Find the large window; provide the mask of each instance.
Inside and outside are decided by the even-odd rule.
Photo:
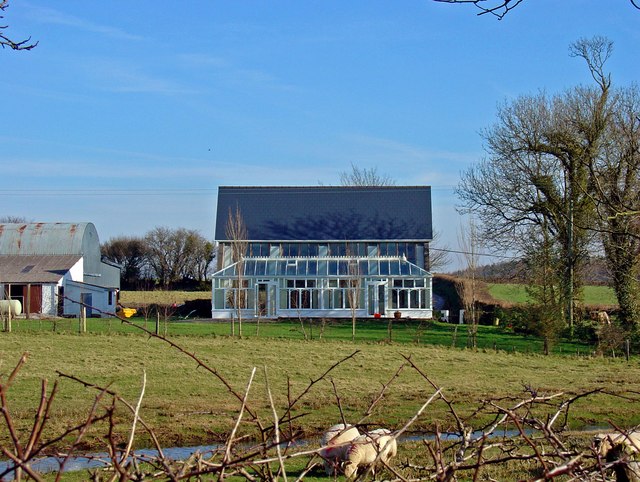
[[[268,243],[254,243],[256,242],[250,244],[249,249],[249,256],[258,257],[264,257],[269,256],[269,247]]]
[[[310,309],[319,309],[319,291],[316,279],[288,279],[286,282],[286,308],[289,309],[301,310]]]
[[[324,309],[345,309],[356,308],[362,308],[362,303],[363,291],[361,288],[360,283],[352,279],[329,279],[327,282],[327,288],[325,292],[324,301]]]
[[[214,305],[215,309],[234,309],[238,308],[245,309],[254,308],[255,304],[255,293],[253,289],[249,289],[249,280],[241,280],[241,287],[238,291],[238,280],[224,279],[217,279],[214,291]]]
[[[393,279],[391,285],[391,309],[426,309],[429,304],[427,299],[430,295],[430,291],[425,285],[425,280],[421,278],[415,279]]]

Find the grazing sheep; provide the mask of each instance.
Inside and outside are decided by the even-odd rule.
[[[360,436],[360,434],[357,428],[347,424],[336,424],[328,429],[323,435],[322,440],[322,444],[323,448],[319,454],[324,460],[323,465],[327,475],[333,475],[337,473],[346,459],[347,452],[351,441]]]
[[[380,428],[368,432],[368,435],[375,438],[379,436],[389,436],[384,443],[380,443],[380,447],[381,449],[385,448],[386,441],[390,441],[389,447],[387,447],[388,458],[395,457],[397,454],[397,443],[395,438],[390,437],[391,433],[392,433],[390,429]]]
[[[389,430],[383,429],[377,429],[353,440],[347,452],[347,458],[345,466],[345,477],[350,478],[355,476],[359,467],[371,466],[381,453],[379,460],[385,463],[397,453],[397,445]],[[375,467],[372,467],[372,473],[375,473]]]
[[[640,482],[640,463],[634,460],[640,452],[640,432],[631,432],[627,433],[613,432],[611,433],[599,434],[594,437],[594,445],[597,449],[598,454],[607,462],[612,464],[618,482]]]

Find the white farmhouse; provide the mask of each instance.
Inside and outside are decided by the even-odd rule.
[[[216,239],[219,243],[217,272],[213,275],[212,318],[231,318],[239,308],[243,318],[316,317],[343,318],[352,316],[381,318],[397,315],[419,319],[432,318],[432,276],[429,270],[429,243],[432,239],[431,190],[429,186],[356,187],[352,186],[253,187],[220,186],[218,193]],[[227,227],[232,216],[240,218],[246,229],[246,239],[235,240]],[[240,260],[234,254],[239,248],[243,250]]]

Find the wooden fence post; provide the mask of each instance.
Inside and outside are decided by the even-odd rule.
[[[625,341],[625,354],[626,360],[628,363],[630,356],[630,341],[631,340],[627,339]]]
[[[30,320],[31,300],[31,284],[27,284],[26,302],[24,303],[26,306],[26,318]]]
[[[82,305],[81,309],[79,323],[79,332],[82,333],[86,333],[86,307]]]

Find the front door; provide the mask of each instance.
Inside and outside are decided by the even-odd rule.
[[[256,297],[257,301],[256,306],[257,311],[256,315],[259,317],[274,318],[276,317],[276,303],[277,295],[276,297],[277,286],[275,283],[267,282],[257,282],[256,287],[257,292]]]
[[[377,282],[371,282],[367,284],[367,292],[368,314],[372,316],[376,314],[384,315],[386,311],[386,299],[385,295],[386,291],[386,281],[379,281]]]

